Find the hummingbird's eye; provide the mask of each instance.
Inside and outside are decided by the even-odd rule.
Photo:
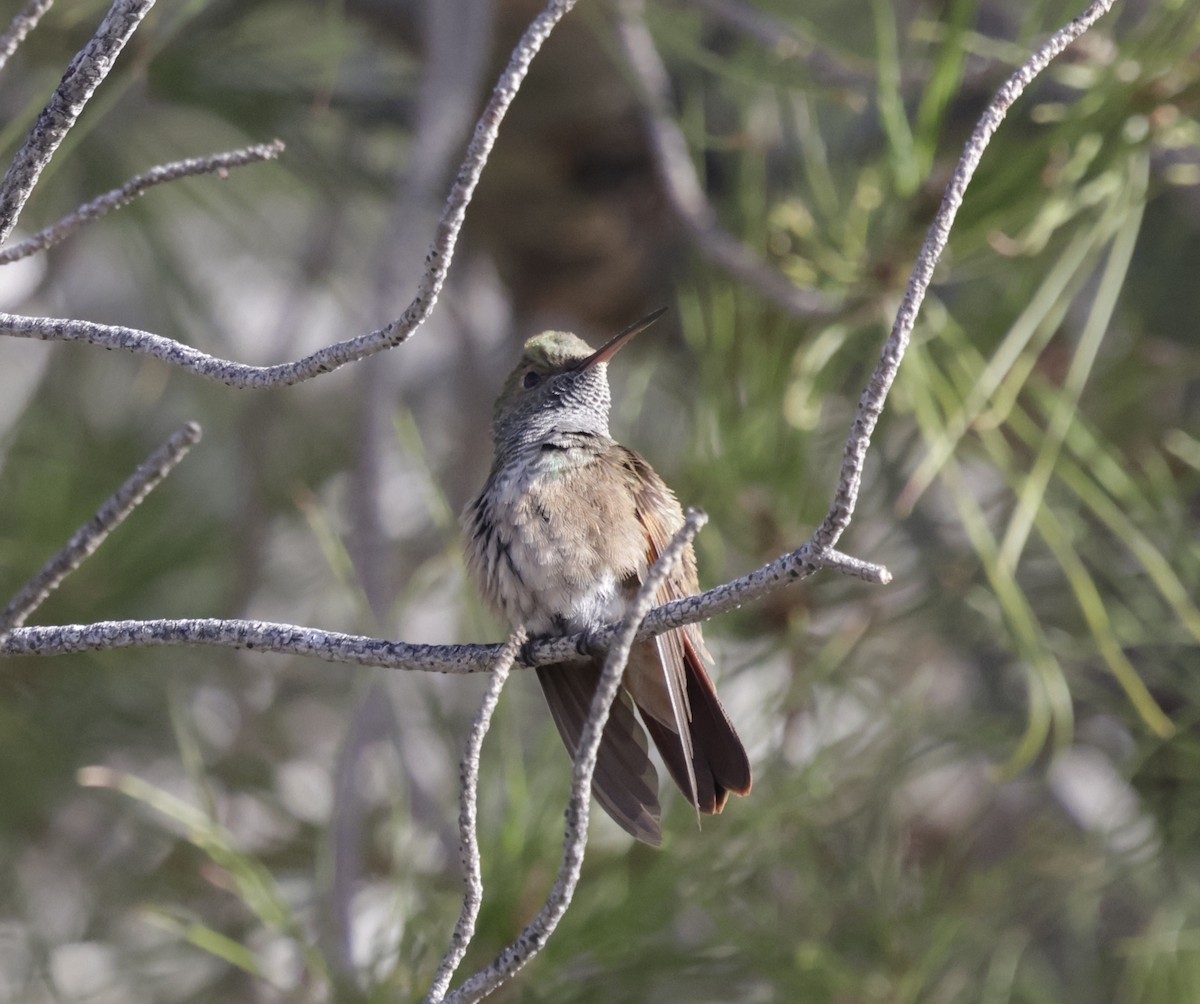
[[[527,372],[523,380],[523,387],[526,389],[531,389],[536,386],[540,382],[541,378],[540,374],[532,370]]]

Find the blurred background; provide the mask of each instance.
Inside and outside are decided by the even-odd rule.
[[[496,998],[510,1001],[1163,1002],[1200,1001],[1200,290],[1200,9],[1177,1],[1123,4],[1043,75],[1003,124],[970,188],[879,429],[845,550],[893,570],[888,588],[822,574],[706,626],[726,703],[753,756],[756,788],[698,831],[679,794],[665,791],[665,848],[653,852],[598,817],[578,896],[545,953]],[[429,643],[502,639],[464,578],[456,516],[487,474],[491,401],[527,335],[553,325],[597,342],[659,305],[670,314],[613,365],[614,431],[712,519],[697,543],[703,583],[713,586],[803,543],[828,507],[850,418],[961,146],[996,87],[1083,2],[684,0],[629,7],[585,0],[547,42],[503,125],[434,317],[403,347],[288,390],[237,392],[125,353],[0,338],[0,592],[12,594],[183,420],[204,426],[201,446],[36,615],[34,624],[183,616],[252,617]],[[410,1001],[425,993],[459,909],[457,761],[486,680],[363,670],[245,652],[176,648],[6,661],[0,674],[0,1002]],[[0,269],[3,310],[138,326],[242,362],[280,362],[388,322],[405,308],[476,115],[537,4],[526,0],[160,0],[50,166],[20,222],[26,235],[153,164],[282,137],[283,160],[160,188],[45,254]],[[481,830],[486,901],[464,974],[486,964],[533,916],[557,869],[570,767],[532,679],[515,673],[484,748]],[[106,5],[82,0],[54,8],[0,77],[0,145],[10,157]],[[680,130],[712,219],[687,222],[663,183],[645,111],[659,100]],[[629,41],[646,31],[668,73],[667,94],[632,69]]]

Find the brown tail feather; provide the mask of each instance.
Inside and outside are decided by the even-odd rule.
[[[648,754],[645,734],[634,715],[632,701],[623,689],[613,704],[601,741],[592,789],[598,802],[618,824],[638,840],[654,846],[661,844],[660,808],[657,795],[658,776]],[[539,666],[537,673],[553,718],[568,751],[574,757],[602,669],[596,662]]]
[[[690,639],[684,634],[684,647],[688,702],[691,714],[690,728],[693,751],[693,766],[697,790],[696,807],[702,812],[712,814],[722,812],[730,793],[745,795],[751,791],[752,780],[749,762],[743,746],[718,697],[701,660]],[[643,713],[642,718],[674,781],[687,796],[689,790],[689,780],[683,745],[676,732]]]

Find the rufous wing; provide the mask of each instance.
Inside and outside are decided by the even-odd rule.
[[[742,744],[717,695],[708,671],[712,664],[699,625],[688,625],[636,647],[624,680],[673,779],[700,812],[720,813],[730,793],[749,794],[752,782],[749,761]],[[684,521],[678,501],[650,465],[635,452],[621,447],[614,455],[628,475],[636,507],[636,516],[647,532],[646,568],[656,562]],[[688,547],[675,571],[667,577],[657,595],[658,605],[693,594],[699,590],[693,549]]]

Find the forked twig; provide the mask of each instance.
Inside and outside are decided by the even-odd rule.
[[[31,317],[0,313],[0,331],[18,337],[66,341],[82,341],[108,348],[150,355],[206,379],[245,389],[293,385],[403,343],[428,317],[436,303],[447,274],[467,208],[497,136],[501,122],[516,95],[533,58],[562,17],[574,6],[576,0],[551,0],[521,37],[480,118],[437,226],[435,238],[425,260],[426,268],[415,296],[400,318],[374,331],[327,346],[294,362],[268,366],[251,366],[213,356],[168,338],[133,328],[95,324],[87,321]]]
[[[297,625],[246,620],[197,618],[94,622],[90,624],[22,628],[0,643],[0,655],[57,655],[100,650],[170,646],[212,646],[318,658],[328,662],[413,671],[462,674],[486,671],[498,657],[501,646],[476,644],[424,645],[328,631]],[[758,599],[825,567],[876,583],[890,582],[888,570],[833,551],[822,553],[810,543],[756,571],[698,595],[671,602],[652,611],[639,630],[639,641],[687,624],[700,622]],[[529,665],[536,666],[579,660],[582,634],[539,640],[526,647]],[[597,629],[589,638],[602,646],[611,644],[616,627]]]
[[[123,48],[155,0],[115,0],[93,37],[72,60],[53,96],[38,118],[24,144],[15,157],[0,185],[0,246],[6,242],[41,174],[99,85],[107,76]]]
[[[964,192],[986,146],[1010,106],[1045,66],[1112,6],[1112,0],[1095,0],[1077,19],[1053,35],[1003,86],[986,110],[959,161],[940,208],[930,228],[880,360],[863,395],[846,444],[839,480],[829,512],[808,543],[750,574],[696,596],[668,603],[647,617],[641,631],[648,636],[726,612],[827,567],[871,581],[886,582],[890,577],[885,568],[851,558],[833,549],[852,518],[860,486],[866,450],[914,326],[916,314],[945,245]],[[3,654],[57,654],[98,649],[185,644],[259,648],[274,652],[311,655],[330,661],[444,672],[475,672],[496,660],[498,646],[414,646],[293,626],[247,621],[193,620],[103,622],[90,625],[16,629],[0,645]],[[537,665],[576,659],[578,637],[538,642],[532,654]],[[611,640],[612,629],[598,637],[601,642]]]

